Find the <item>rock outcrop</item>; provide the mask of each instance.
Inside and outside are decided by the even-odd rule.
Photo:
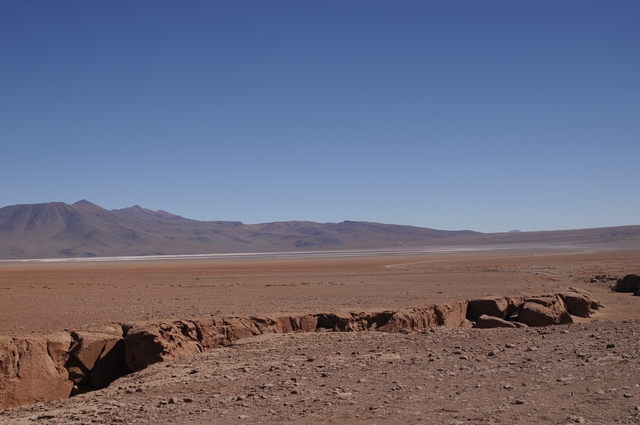
[[[54,335],[44,336],[33,336],[21,338],[0,337],[0,408],[6,408],[31,403],[69,397],[73,384],[69,379],[68,373],[64,366],[72,341],[70,335],[65,333],[59,333]]]
[[[509,321],[496,317],[486,315],[482,315],[477,319],[474,327],[479,329],[502,328],[508,328],[529,327],[522,323]]]
[[[365,331],[397,332],[414,330],[437,326],[460,327],[465,320],[467,304],[463,302],[392,311],[365,313],[324,313],[296,316],[256,316],[248,317],[200,318],[192,320],[178,320],[158,322],[140,322],[124,325],[125,334],[124,341],[126,366],[133,371],[138,371],[154,363],[188,357],[206,350],[226,345],[240,339],[267,333],[276,333],[330,331],[342,332]]]
[[[534,327],[556,325],[574,323],[561,297],[557,295],[553,297],[547,297],[531,298],[527,299],[521,307],[518,316],[518,322],[523,323],[529,326]]]
[[[570,292],[564,292],[559,294],[564,302],[568,312],[571,315],[581,317],[591,317],[602,306],[595,300],[594,300],[588,292],[577,288],[572,287]]]
[[[571,316],[590,317],[602,306],[586,291],[573,287],[568,291],[557,294],[546,294],[535,297],[505,297],[501,298],[487,297],[469,301],[467,312],[467,319],[475,323],[474,328],[509,327],[522,325],[531,326],[544,326],[573,323]]]
[[[632,292],[636,296],[640,296],[640,275],[634,274],[627,274],[623,279],[618,279],[616,284],[611,287],[612,290],[616,292]]]
[[[485,315],[502,319],[506,319],[509,305],[508,299],[504,298],[487,297],[469,301],[467,312],[467,319],[471,321],[477,321],[480,316]]]
[[[409,308],[395,311],[318,313],[305,315],[213,317],[136,322],[100,328],[59,333],[44,337],[0,338],[0,409],[41,401],[46,401],[67,397],[80,387],[102,388],[131,371],[138,371],[154,363],[185,358],[214,348],[228,345],[239,339],[270,333],[309,332],[352,332],[356,331],[407,332],[438,326],[477,328],[542,326],[572,323],[571,314],[587,317],[601,306],[586,292],[574,289],[566,292],[535,297],[489,297],[476,300]]]
[[[126,326],[127,334],[124,340],[125,352],[125,362],[132,371],[140,371],[150,364],[187,357],[203,352],[203,348],[198,339],[198,333],[194,322],[181,320],[156,323],[142,323]]]
[[[88,384],[93,388],[102,388],[107,386],[114,380],[130,372],[124,360],[124,344],[122,326],[111,326],[94,331],[90,330],[84,331],[72,331],[70,335],[74,340],[65,366],[69,373],[69,379],[76,385],[84,385]]]

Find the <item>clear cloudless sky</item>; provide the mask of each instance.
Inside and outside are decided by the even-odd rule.
[[[0,6],[0,206],[57,201],[72,203],[84,198],[110,210],[136,204],[200,220],[237,220],[247,223],[293,220],[328,222],[359,220],[476,231],[547,230],[640,224],[640,1],[326,1],[73,1],[3,0]]]

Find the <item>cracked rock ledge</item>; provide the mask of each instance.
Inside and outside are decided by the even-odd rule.
[[[311,332],[352,332],[359,331],[408,332],[437,326],[477,328],[518,327],[534,327],[573,323],[572,316],[589,317],[602,306],[587,292],[574,287],[564,292],[531,296],[505,297],[493,297],[390,311],[351,313],[322,313],[295,315],[209,317],[131,322],[62,332],[41,336],[12,337],[0,336],[0,410],[38,402],[67,398],[79,393],[105,387],[117,379],[129,373],[141,370],[154,363],[181,359],[209,350],[229,345],[240,339],[268,333]]]

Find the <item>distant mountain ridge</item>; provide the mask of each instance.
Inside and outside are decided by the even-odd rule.
[[[137,205],[123,209],[107,210],[86,200],[82,200],[71,205],[60,202],[8,206],[0,209],[0,259],[58,258],[73,257],[222,253],[233,252],[266,252],[308,249],[371,248],[397,246],[405,244],[424,243],[430,240],[477,234],[470,231],[451,232],[416,227],[357,222],[328,223],[324,224],[301,221],[281,222],[247,225],[240,222],[224,221],[214,221],[206,222],[189,219],[163,211],[153,211]]]
[[[318,223],[306,221],[293,221],[256,224],[245,224],[234,221],[199,221],[189,219],[163,211],[154,211],[137,206],[109,211],[84,199],[71,205],[60,202],[8,206],[0,209],[0,260],[25,259],[196,254],[263,252],[281,252],[319,250],[388,248],[542,241],[608,240],[612,238],[640,240],[640,226],[548,232],[529,232],[486,234],[467,230],[447,231],[410,226],[366,222],[344,221],[340,223]]]

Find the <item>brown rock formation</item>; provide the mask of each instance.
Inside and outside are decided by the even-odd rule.
[[[104,388],[119,377],[131,372],[124,361],[124,346],[122,328],[118,326],[111,326],[94,331],[90,330],[74,331],[70,333],[74,341],[65,366],[69,372],[69,379],[76,385],[89,384],[94,388]]]
[[[140,371],[150,364],[192,356],[203,351],[203,347],[198,340],[198,335],[194,321],[177,320],[172,322],[150,323],[141,323],[128,327],[125,339],[125,362],[132,371]]]
[[[292,316],[211,317],[188,320],[170,320],[158,322],[139,322],[102,328],[54,334],[46,337],[12,338],[0,337],[0,408],[68,397],[74,385],[88,384],[94,388],[102,388],[131,371],[139,371],[154,363],[185,358],[218,347],[228,345],[239,339],[269,333],[310,332],[334,331],[339,332],[370,331],[391,332],[405,332],[438,326],[455,327],[471,327],[472,323],[468,318],[483,312],[476,319],[475,328],[543,326],[573,322],[569,313],[586,317],[600,306],[587,292],[574,290],[559,294],[549,294],[532,298],[490,298],[392,311],[323,313]]]
[[[61,398],[66,398],[70,395],[73,384],[68,378],[68,372],[63,366],[65,358],[64,349],[66,344],[68,353],[71,342],[71,337],[66,338],[63,333],[49,336],[38,336],[19,338],[0,337],[0,409],[43,401],[49,401]],[[50,346],[53,353],[48,352]]]
[[[549,297],[531,298],[527,299],[520,309],[518,316],[518,321],[532,327],[547,326],[574,323],[562,299],[559,295],[554,297]]]
[[[469,301],[467,312],[467,319],[471,321],[476,321],[480,316],[485,315],[505,319],[507,315],[509,304],[508,300],[505,298],[487,297]]]
[[[611,290],[618,292],[632,292],[636,296],[640,296],[640,275],[634,274],[627,274],[623,279],[618,279],[616,284],[612,286]]]
[[[597,311],[600,306],[598,302],[594,300],[588,292],[575,288],[570,288],[572,292],[566,292],[559,294],[566,306],[569,314],[581,317],[589,317]]]
[[[529,327],[522,323],[516,322],[512,322],[496,317],[485,315],[481,315],[477,320],[473,327],[478,329],[501,328],[510,328]]]

